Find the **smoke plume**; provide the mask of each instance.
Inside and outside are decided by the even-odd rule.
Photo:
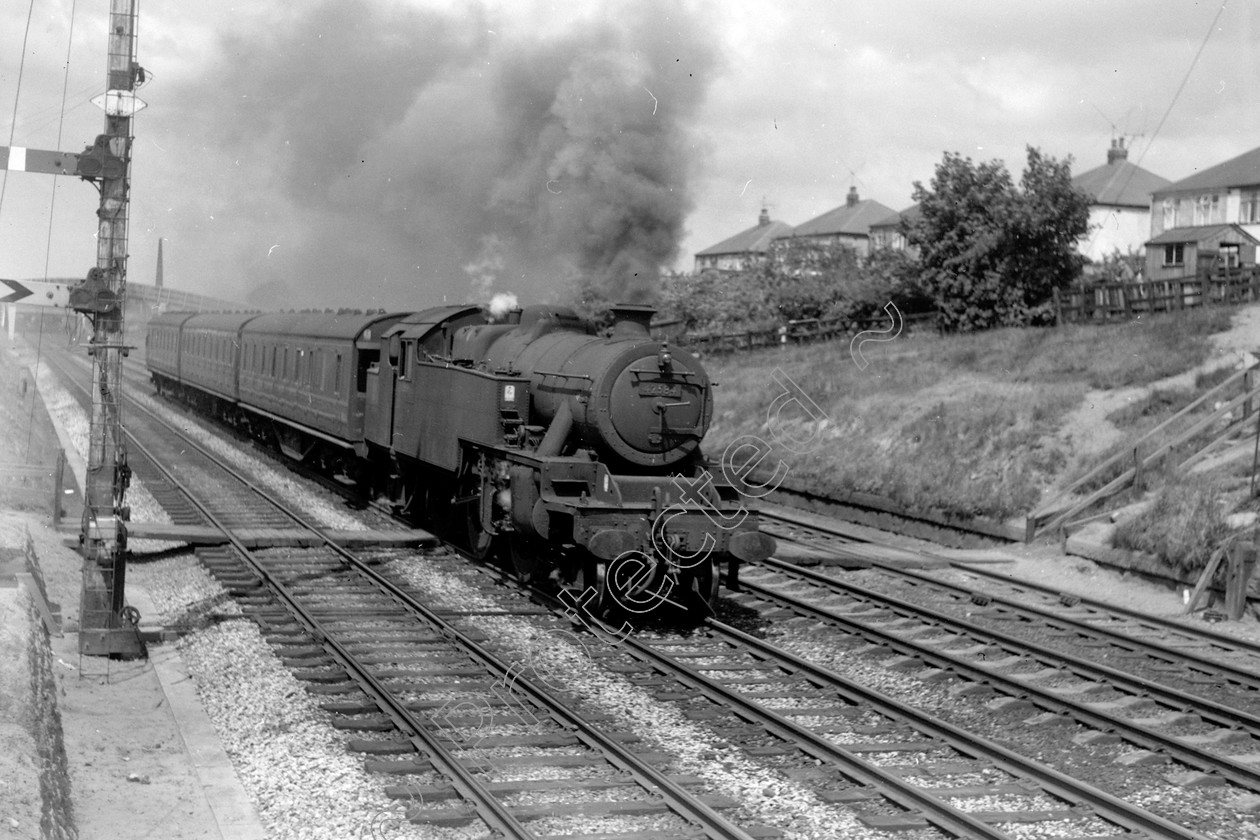
[[[484,7],[438,13],[386,1],[352,4],[327,1],[289,5],[220,40],[221,61],[202,78],[178,82],[162,122],[171,141],[197,145],[198,197],[171,209],[175,247],[190,265],[170,264],[172,277],[202,271],[207,284],[243,276],[261,304],[415,307],[470,299],[485,303],[495,291],[516,291],[527,301],[560,298],[579,278],[611,300],[651,300],[661,268],[677,256],[697,156],[689,127],[716,64],[697,17],[666,1],[603,4],[563,27]]]

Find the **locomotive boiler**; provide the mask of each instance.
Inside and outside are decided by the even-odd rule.
[[[533,306],[514,311],[505,323],[492,323],[480,307],[441,307],[412,314],[161,316],[150,325],[150,367],[160,388],[172,388],[255,435],[271,440],[293,459],[323,464],[391,502],[395,508],[482,558],[495,557],[528,581],[569,587],[591,610],[642,613],[668,603],[696,611],[712,608],[723,563],[734,573],[740,561],[764,558],[774,549],[734,487],[707,463],[700,447],[713,414],[713,386],[698,359],[649,335],[650,307],[618,306],[609,335],[600,335],[565,306]]]

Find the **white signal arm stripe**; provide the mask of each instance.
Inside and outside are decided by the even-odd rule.
[[[8,164],[6,168],[13,171],[25,171],[26,167],[26,155],[27,149],[24,147],[10,147],[8,150]]]

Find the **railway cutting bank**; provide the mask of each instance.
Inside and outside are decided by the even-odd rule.
[[[981,334],[942,337],[919,332],[860,345],[863,365],[858,365],[850,342],[780,348],[707,359],[722,398],[709,436],[714,452],[746,435],[765,435],[764,400],[773,370],[810,386],[819,416],[802,418],[818,443],[804,454],[780,448],[762,464],[765,480],[781,469],[781,502],[963,546],[984,546],[1025,540],[1035,517],[1039,542],[1061,544],[1069,554],[1193,587],[1216,549],[1251,540],[1257,505],[1254,495],[1256,416],[1244,394],[1260,343],[1260,309],[1246,306],[1146,317],[1126,325],[997,330]],[[1079,502],[1087,502],[1062,525],[1054,516]],[[1055,501],[1055,510],[1036,518],[1038,505]]]

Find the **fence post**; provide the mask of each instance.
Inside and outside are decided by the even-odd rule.
[[[1134,468],[1133,487],[1139,493],[1144,492],[1144,476],[1142,452],[1142,448],[1140,445],[1133,448],[1133,462]]]
[[[63,476],[65,464],[65,453],[63,449],[58,449],[54,477],[54,484],[52,504],[52,525],[54,529],[60,525],[61,519],[61,507],[63,491]]]
[[[1244,374],[1243,387],[1246,394],[1250,394],[1254,387],[1254,368],[1248,368]],[[1253,410],[1252,398],[1248,396],[1243,404],[1243,413],[1242,418],[1245,419],[1250,416]]]
[[[1254,569],[1256,557],[1256,547],[1250,543],[1235,543],[1228,551],[1228,564],[1226,574],[1225,601],[1226,612],[1230,619],[1236,621],[1242,618],[1246,604],[1247,583]]]

